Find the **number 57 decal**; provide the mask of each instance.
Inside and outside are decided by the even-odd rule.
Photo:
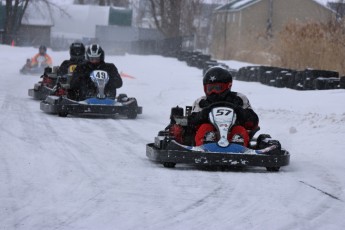
[[[215,116],[221,116],[225,115],[225,116],[229,115],[232,111],[233,110],[223,109],[218,109],[216,112]]]

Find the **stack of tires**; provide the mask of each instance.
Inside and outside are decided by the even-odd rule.
[[[239,69],[236,76],[236,80],[249,81],[256,81],[266,85],[281,88],[289,88],[297,90],[321,90],[332,89],[345,88],[345,77],[339,77],[339,73],[335,71],[323,70],[311,69],[307,69],[300,71],[284,68],[269,66],[247,66]]]
[[[340,77],[340,81],[339,84],[340,88],[345,89],[345,76],[341,76],[343,77]]]

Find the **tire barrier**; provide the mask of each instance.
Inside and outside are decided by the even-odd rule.
[[[174,54],[174,56],[180,61],[185,61],[188,66],[195,67],[202,70],[204,75],[206,71],[210,68],[214,66],[221,66],[224,68],[228,69],[235,78],[237,71],[237,70],[229,68],[229,66],[224,63],[219,62],[216,60],[212,60],[211,55],[200,53],[202,52],[196,51],[179,51]]]
[[[239,69],[235,77],[236,80],[247,81],[252,81],[259,82],[266,85],[281,88],[289,88],[297,90],[317,90],[338,89],[340,88],[345,89],[345,76],[340,77],[338,72],[334,71],[324,70],[311,69],[307,69],[300,71],[284,68],[268,66],[247,66]]]
[[[237,80],[253,82],[259,82],[266,85],[281,88],[288,88],[298,90],[317,90],[338,89],[340,88],[345,89],[345,76],[340,77],[338,72],[334,71],[313,69],[308,68],[301,71],[285,68],[270,66],[246,66],[239,69],[238,70],[229,68],[229,66],[225,64],[212,59],[210,55],[204,54],[199,51],[178,51],[169,55],[176,58],[180,61],[184,61],[189,66],[202,69],[203,76],[209,68],[216,66],[221,66],[229,70],[233,77]]]

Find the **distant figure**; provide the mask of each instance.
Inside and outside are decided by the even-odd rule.
[[[30,67],[32,68],[37,67],[44,68],[50,66],[52,66],[52,59],[47,53],[47,47],[42,45],[39,48],[39,53],[38,53],[33,57],[31,59]]]
[[[30,74],[35,74],[42,73],[46,67],[52,67],[52,59],[47,53],[46,54],[47,50],[46,46],[41,45],[39,48],[39,52],[33,57],[30,59],[29,57],[26,61],[26,64],[24,65],[20,71],[21,73],[25,74],[29,73]]]

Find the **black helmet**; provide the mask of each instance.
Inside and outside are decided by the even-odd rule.
[[[75,42],[70,45],[70,56],[72,59],[83,60],[85,59],[85,47],[83,43],[79,42]]]
[[[42,44],[39,48],[39,52],[41,55],[45,55],[47,50],[47,47],[43,45]]]
[[[87,60],[91,61],[93,59],[99,59],[100,61],[104,61],[104,56],[105,56],[104,52],[102,48],[99,44],[91,44],[88,48],[86,52],[86,54]]]
[[[215,66],[207,70],[203,78],[204,92],[205,90],[206,95],[209,95],[215,93],[215,94],[219,94],[231,88],[232,84],[232,76],[228,70],[220,66]]]

